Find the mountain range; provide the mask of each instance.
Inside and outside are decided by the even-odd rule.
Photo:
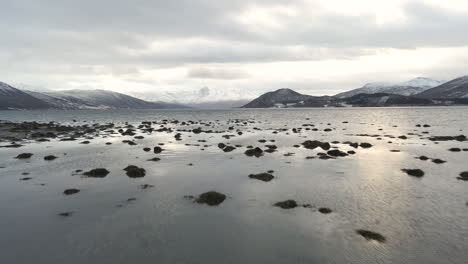
[[[302,94],[287,88],[280,89],[273,92],[269,92],[264,94],[243,106],[243,108],[293,107],[325,107],[329,106],[333,107],[356,106],[399,106],[440,105],[468,104],[468,76],[464,76],[447,82],[443,81],[420,77],[406,82],[397,84],[385,83],[373,83],[367,84],[360,88],[332,96],[313,96]]]
[[[181,108],[188,108],[184,105],[162,102],[150,102],[120,93],[103,90],[70,90],[54,92],[36,92],[18,89],[4,83],[0,82],[0,109],[28,109],[32,110],[39,109],[61,109],[66,110],[89,109],[158,109]]]
[[[337,94],[333,96],[313,96],[299,93],[293,90],[286,88],[266,93],[251,101],[241,98],[241,91],[235,90],[229,91],[236,95],[237,100],[226,100],[218,90],[205,87],[193,93],[189,106],[199,108],[230,108],[234,107],[253,108],[286,107],[331,107],[356,106],[441,105],[468,104],[468,75],[448,81],[438,80],[421,77],[400,83],[369,83],[360,88]],[[178,103],[170,103],[159,101],[152,101],[140,99],[129,95],[105,90],[73,90],[41,92],[15,88],[5,83],[0,82],[0,110],[11,109],[63,109],[67,110],[88,109],[159,109],[188,108],[188,106]],[[172,95],[172,101],[176,101],[178,96]]]

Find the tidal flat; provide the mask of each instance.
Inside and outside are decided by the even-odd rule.
[[[0,111],[0,263],[464,263],[468,257],[468,107],[402,108],[267,109],[198,110],[38,111]]]

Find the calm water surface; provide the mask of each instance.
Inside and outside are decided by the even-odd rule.
[[[405,108],[206,110],[135,111],[131,110],[107,111],[0,111],[0,120],[23,121],[55,121],[67,124],[98,123],[112,122],[119,124],[168,119],[214,121],[212,126],[202,128],[224,131],[234,124],[228,120],[239,119],[256,121],[240,128],[244,135],[226,139],[221,136],[235,132],[213,134],[182,132],[182,141],[174,141],[174,133],[140,134],[146,137],[133,146],[121,143],[132,136],[96,137],[89,145],[78,144],[82,140],[67,142],[54,140],[40,143],[33,142],[17,149],[0,148],[0,182],[0,263],[411,263],[468,263],[468,182],[456,179],[459,173],[468,170],[468,151],[450,152],[449,147],[468,148],[468,142],[451,141],[435,143],[426,137],[437,135],[468,135],[468,107],[442,107],[437,108]],[[307,140],[368,142],[374,145],[371,149],[357,149],[354,155],[333,160],[305,159],[321,151],[292,147]],[[227,195],[228,199],[217,208],[196,204],[183,195],[195,195],[214,189]],[[243,154],[247,145],[262,147],[266,144],[276,144],[279,151],[252,159]],[[77,169],[88,170],[98,167],[107,168],[111,173],[103,179],[83,178],[72,173]],[[356,234],[355,229],[367,229],[381,233],[387,239],[385,243],[368,241]],[[271,204],[288,199],[310,204],[312,208],[279,209]],[[122,169],[131,164],[146,168],[145,178],[129,179]],[[274,169],[275,179],[267,183],[247,178],[249,174],[263,172]],[[405,168],[420,168],[426,173],[423,178],[411,177],[401,172]],[[220,142],[243,145],[232,152],[224,153],[216,146]],[[314,124],[319,131],[304,130],[300,133],[292,133],[291,128],[300,128],[304,124]],[[142,147],[153,147],[165,142],[163,153],[143,152]],[[415,159],[422,155],[447,161],[444,165]],[[35,153],[30,160],[16,160],[14,156],[26,152]],[[81,193],[68,196],[61,194],[67,188],[79,188]],[[344,143],[333,144],[344,151],[355,150]],[[317,210],[321,206],[334,210],[331,214],[321,214]],[[42,159],[48,154],[60,157],[50,163]],[[58,212],[74,211],[71,217],[59,217]],[[384,135],[400,136],[405,134],[409,139],[389,138]],[[33,180],[20,181],[26,171]],[[153,184],[153,188],[142,190],[141,184]],[[274,143],[259,143],[258,139],[275,140]],[[417,128],[415,124],[431,124],[428,128]],[[159,162],[146,161],[155,156],[162,158]],[[193,144],[209,144],[203,150]],[[271,132],[283,128],[289,130],[276,134]],[[380,135],[376,137],[363,137],[356,134]],[[324,128],[332,128],[332,132],[324,132]]]

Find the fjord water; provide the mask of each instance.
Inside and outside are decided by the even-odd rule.
[[[460,172],[468,170],[468,152],[449,152],[450,148],[468,148],[468,143],[455,141],[433,142],[428,137],[468,134],[468,107],[438,107],[434,108],[379,108],[184,110],[54,111],[0,111],[0,120],[58,122],[65,124],[100,123],[112,122],[119,124],[168,119],[212,121],[213,126],[204,128],[228,132],[196,134],[182,131],[182,141],[174,141],[174,133],[156,132],[134,141],[139,145],[131,146],[121,143],[132,136],[95,137],[87,146],[74,141],[31,142],[18,149],[0,148],[0,182],[0,263],[465,263],[468,258],[468,182],[456,179]],[[368,149],[358,148],[355,155],[330,160],[306,159],[320,151],[292,147],[306,140],[368,142],[374,146]],[[229,196],[223,203],[215,207],[197,204],[183,196],[198,194],[214,189]],[[256,158],[243,155],[247,145],[263,147],[258,139],[275,140],[279,151]],[[86,178],[72,174],[77,169],[87,170],[99,167],[107,168],[111,173],[105,178]],[[236,133],[227,131],[234,119],[256,121],[241,128],[245,134],[227,139],[221,136]],[[367,229],[385,235],[385,243],[369,241],[355,233],[356,229]],[[275,202],[292,199],[304,204],[312,204],[312,208],[298,208],[286,210],[272,206]],[[131,164],[146,168],[146,177],[137,179],[128,178],[122,169]],[[274,170],[275,179],[269,182],[250,179],[247,175]],[[423,178],[410,177],[400,170],[406,168],[418,168],[426,172]],[[232,152],[225,153],[216,146],[220,142],[243,145]],[[142,147],[153,147],[164,142],[162,154],[143,152]],[[294,134],[291,128],[300,128],[304,124],[314,124],[319,131],[304,130]],[[447,161],[443,165],[415,158],[422,155]],[[13,159],[24,151],[35,154],[29,161]],[[78,194],[66,196],[61,193],[67,188],[77,188],[81,190]],[[320,207],[329,207],[333,213],[323,215],[316,210]],[[56,160],[48,162],[42,158],[47,155],[59,156]],[[23,172],[29,172],[30,181],[20,181]],[[342,150],[354,150],[345,144],[335,143]],[[72,211],[70,218],[56,215],[65,211]],[[287,133],[272,134],[276,129],[288,129]],[[155,186],[142,191],[141,184],[150,184]],[[159,162],[146,161],[155,156],[162,158]],[[194,144],[211,145],[203,150]],[[396,138],[405,134],[409,139]],[[428,123],[430,127],[415,127]],[[358,134],[379,135],[374,137]]]

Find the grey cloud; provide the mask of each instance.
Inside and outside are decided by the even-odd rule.
[[[187,76],[187,77],[191,78],[212,79],[222,79],[229,80],[246,78],[249,76],[247,72],[240,70],[225,69],[221,69],[203,68],[199,67],[197,68],[193,68],[188,71]]]
[[[348,60],[375,53],[384,48],[415,49],[422,47],[445,47],[468,46],[468,13],[463,11],[451,11],[426,5],[421,1],[413,1],[404,7],[404,12],[408,19],[405,23],[377,25],[373,15],[349,16],[323,10],[318,6],[309,10],[301,0],[234,0],[230,1],[210,0],[102,0],[98,1],[92,0],[3,0],[0,14],[0,75],[33,80],[39,76],[44,80],[40,84],[46,86],[47,80],[58,83],[65,79],[73,80],[92,79],[99,75],[110,75],[124,79],[134,79],[138,72],[145,69],[178,67],[189,68],[186,77],[194,82],[198,79],[219,80],[235,80],[249,77],[246,71],[215,66],[219,64],[237,64],[240,69],[244,63],[262,63],[288,61]],[[265,7],[283,6],[295,10],[296,15],[283,17],[278,21],[281,27],[264,27],[240,23],[235,17],[254,6]],[[332,89],[325,84],[308,83],[314,87],[321,87],[325,90]],[[297,85],[307,89],[307,83]],[[162,43],[163,49],[153,48]],[[264,89],[273,84],[265,83]],[[172,80],[173,84],[184,80]],[[288,86],[286,82],[277,85]]]

